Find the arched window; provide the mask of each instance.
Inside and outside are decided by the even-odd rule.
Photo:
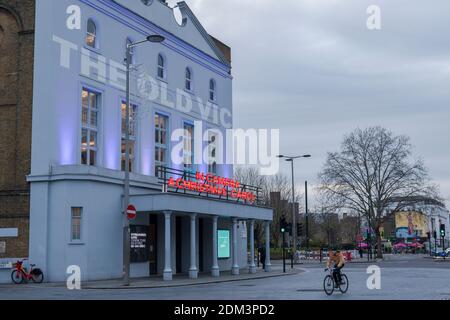
[[[187,91],[191,91],[193,90],[192,77],[192,73],[190,68],[186,68],[185,73],[185,88]]]
[[[216,88],[216,83],[214,79],[211,79],[209,85],[209,93],[210,91],[209,99],[212,101],[216,101],[217,97]]]
[[[89,47],[96,48],[97,46],[97,27],[95,23],[92,19],[89,19],[87,23],[87,30],[86,39],[86,43]]]
[[[163,79],[167,78],[166,77],[166,62],[164,56],[161,54],[159,54],[158,57],[158,68],[157,72],[158,78]]]

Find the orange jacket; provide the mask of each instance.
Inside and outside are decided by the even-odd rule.
[[[342,253],[337,253],[339,254],[330,254],[327,262],[327,266],[328,268],[331,267],[332,262],[333,263],[337,265],[338,267],[342,267],[345,263],[345,259]]]

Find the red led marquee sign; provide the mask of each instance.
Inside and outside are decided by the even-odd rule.
[[[186,180],[182,177],[177,179],[170,177],[167,184],[169,188],[174,188],[180,190],[184,190],[226,198],[245,201],[251,203],[255,203],[256,199],[255,193],[248,191],[244,191],[239,181],[223,177],[216,176],[211,174],[205,174],[200,172],[196,172],[195,179],[191,180]]]

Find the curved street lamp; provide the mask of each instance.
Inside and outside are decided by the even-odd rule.
[[[296,222],[295,203],[295,193],[294,170],[294,160],[302,158],[311,158],[312,156],[308,154],[297,156],[288,156],[279,154],[277,157],[286,159],[287,162],[291,162],[292,187],[292,225],[293,247],[293,253],[292,251],[293,257],[297,249],[297,226]],[[307,247],[308,245],[308,218],[307,201],[306,204],[306,209],[305,219],[306,227],[305,225]]]
[[[126,49],[126,110],[125,121],[126,125],[125,142],[125,167],[124,190],[124,213],[123,217],[124,221],[123,244],[123,286],[129,286],[130,282],[130,224],[126,213],[126,209],[130,203],[129,204],[130,190],[130,149],[129,151],[130,143],[130,124],[129,120],[130,114],[130,76],[132,57],[132,48],[140,44],[148,42],[153,43],[162,43],[166,37],[156,34],[147,36],[145,40],[127,44]]]

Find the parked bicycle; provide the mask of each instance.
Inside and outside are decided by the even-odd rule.
[[[341,274],[341,283],[337,283],[334,276],[334,269],[332,268],[327,268],[329,269],[325,269],[325,271],[329,271],[329,274],[325,277],[324,282],[324,290],[327,295],[332,295],[336,287],[337,288],[339,289],[341,293],[345,294],[348,290],[349,286],[349,281],[346,275],[342,273]]]
[[[20,284],[26,281],[32,280],[35,283],[42,283],[44,280],[44,275],[41,269],[37,268],[34,267],[37,265],[31,264],[30,265],[30,271],[28,272],[23,265],[23,262],[27,260],[26,258],[25,260],[17,261],[14,266],[14,268],[11,274],[11,278],[14,283],[16,284]]]

